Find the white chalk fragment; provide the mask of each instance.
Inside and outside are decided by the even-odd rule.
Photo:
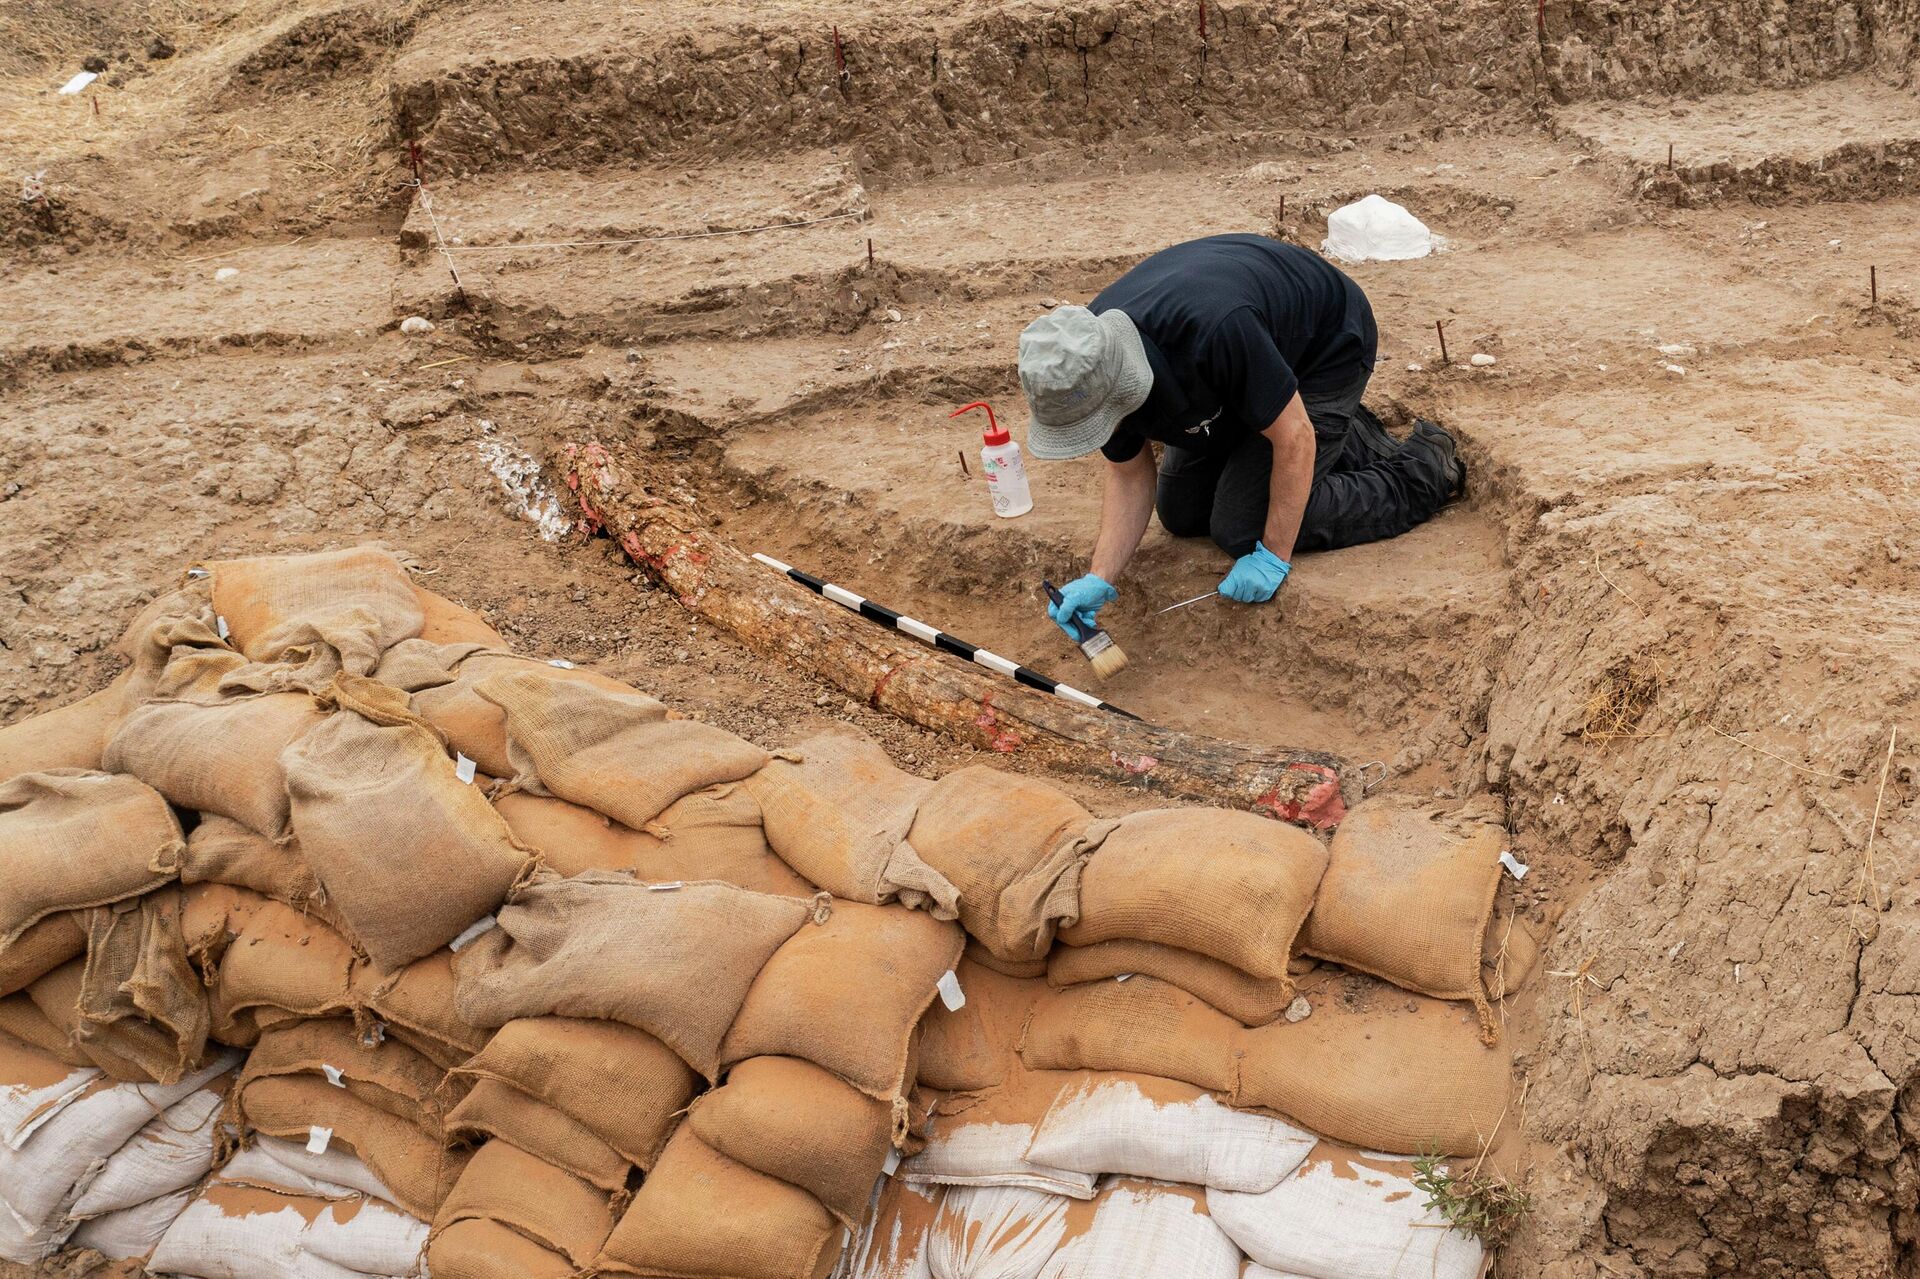
[[[1685,376],[1687,372],[1685,368],[1676,364],[1668,363],[1663,366],[1665,372],[1673,376]]]
[[[1695,352],[1693,345],[1682,343],[1670,343],[1658,346],[1657,350],[1661,355],[1671,357],[1683,357],[1692,356]]]
[[[405,318],[399,326],[402,333],[412,335],[434,333],[436,326],[424,317],[415,315]]]
[[[1470,364],[1475,367],[1493,367],[1497,362],[1496,357],[1485,353],[1474,353],[1470,358]]]
[[[1306,1019],[1311,1015],[1312,1007],[1308,999],[1303,995],[1298,995],[1288,1006],[1284,1013],[1285,1020],[1289,1023],[1297,1023]]]
[[[216,269],[214,279],[216,283],[227,284],[237,279],[241,273],[238,268],[227,266]]]
[[[1519,861],[1510,850],[1503,850],[1499,856],[1499,862],[1513,877],[1516,881],[1523,880],[1530,869],[1530,865]]]
[[[83,71],[76,74],[57,91],[61,95],[76,95],[82,92],[98,78],[97,72]]]
[[[449,950],[457,952],[474,940],[497,926],[497,918],[488,914],[470,925],[448,943]]]
[[[1417,362],[1410,362],[1407,366],[1407,371],[1416,373],[1424,371],[1424,366]]]
[[[903,319],[902,313],[898,310],[893,308],[888,308],[884,313],[884,321],[890,323],[901,323]]]

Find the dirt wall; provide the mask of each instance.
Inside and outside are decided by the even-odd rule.
[[[1327,5],[1209,4],[1190,3],[1013,5],[905,20],[819,10],[678,34],[604,29],[479,49],[456,20],[427,29],[396,68],[391,98],[398,135],[426,141],[439,163],[459,173],[522,164],[572,165],[688,154],[730,154],[856,142],[877,171],[938,171],[1059,146],[1254,131],[1295,135],[1431,129],[1529,109],[1549,100],[1710,91],[1797,83],[1857,70],[1871,61],[1876,30],[1900,48],[1912,23],[1897,3],[1862,9],[1849,0],[1635,3],[1549,0],[1541,7],[1474,0],[1456,5],[1349,0]],[[837,22],[846,74],[842,81],[831,34]]]

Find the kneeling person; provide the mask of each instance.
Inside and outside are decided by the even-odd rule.
[[[1253,604],[1270,599],[1287,578],[1295,551],[1333,549],[1396,536],[1431,518],[1465,483],[1450,434],[1422,420],[1405,443],[1394,440],[1360,403],[1376,358],[1377,333],[1370,305],[1356,283],[1316,253],[1258,235],[1221,235],[1176,245],[1147,258],[1094,298],[1090,308],[1064,304],[1028,326],[1019,340],[1019,375],[1031,410],[1028,449],[1038,459],[1068,459],[1100,449],[1107,462],[1101,520],[1089,574],[1069,583],[1049,615],[1072,635],[1071,622],[1089,630],[1134,552],[1156,507],[1165,529],[1179,537],[1209,536],[1236,561],[1218,588],[1226,598]],[[1148,439],[1166,446],[1156,469]]]

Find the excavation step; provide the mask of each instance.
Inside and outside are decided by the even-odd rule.
[[[1920,100],[1911,89],[1890,86],[1871,76],[1857,76],[1804,87],[1713,95],[1690,100],[1586,103],[1559,112],[1557,130],[1628,168],[1643,198],[1680,205],[1700,205],[1734,198],[1770,203],[1878,198],[1915,191],[1920,159]]]
[[[1391,542],[1302,557],[1277,607],[1255,609],[1215,599],[1156,619],[1154,610],[1214,588],[1231,561],[1207,540],[1173,540],[1154,524],[1125,580],[1121,603],[1101,616],[1132,660],[1127,672],[1103,686],[1102,696],[1164,723],[1252,741],[1305,722],[1341,751],[1393,755],[1438,718],[1452,722],[1474,703],[1480,647],[1498,632],[1509,588],[1500,533],[1468,508],[1456,506],[1431,523]],[[741,493],[726,524],[739,544],[806,568],[1070,681],[1091,678],[1079,653],[1046,618],[1039,580],[1078,575],[1098,524],[1101,472],[1097,461],[1030,464],[1035,508],[1016,520],[997,519],[983,494],[976,463],[960,464],[977,433],[946,420],[944,405],[902,398],[848,403],[737,428],[726,436],[723,474]],[[1024,435],[1025,407],[1011,391],[998,406]]]
[[[246,346],[308,346],[372,333],[392,321],[390,291],[399,256],[389,239],[312,239],[268,247],[252,247],[204,258],[142,259],[88,270],[84,278],[48,267],[23,267],[0,281],[0,383],[28,368],[73,369],[156,355]]]

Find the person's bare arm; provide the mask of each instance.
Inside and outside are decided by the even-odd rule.
[[[1263,432],[1273,446],[1268,511],[1261,542],[1273,555],[1291,561],[1312,482],[1316,455],[1316,443],[1313,427],[1300,396],[1296,393],[1277,419]]]
[[[1143,444],[1139,454],[1125,463],[1107,462],[1100,525],[1091,566],[1093,574],[1112,584],[1123,572],[1138,546],[1153,511],[1157,482],[1157,468],[1151,447]]]

